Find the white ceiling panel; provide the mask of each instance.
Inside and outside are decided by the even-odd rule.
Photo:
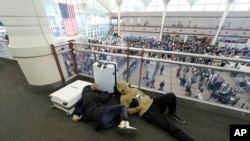
[[[114,11],[112,10],[117,7],[115,1],[116,0],[98,0],[100,3],[101,4],[106,8],[108,8],[106,9],[110,12]]]

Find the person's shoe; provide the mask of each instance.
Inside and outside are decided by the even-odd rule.
[[[130,126],[128,121],[123,121],[125,120],[121,121],[117,128],[118,133],[125,134],[133,134],[137,133],[137,129],[133,127]]]
[[[72,120],[74,121],[78,121],[81,120],[82,116],[81,114],[80,116],[75,114],[72,116]]]
[[[181,119],[180,117],[176,115],[176,113],[172,114],[168,114],[169,116],[178,122],[184,124],[186,123],[185,120]]]

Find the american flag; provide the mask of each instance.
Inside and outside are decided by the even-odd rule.
[[[62,18],[64,25],[67,37],[68,36],[73,36],[77,35],[78,31],[77,30],[77,26],[75,17],[74,8],[73,4],[59,3],[59,7],[61,12]]]

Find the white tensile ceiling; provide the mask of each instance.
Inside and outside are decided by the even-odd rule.
[[[117,7],[116,2],[115,4],[115,0],[98,0],[100,3],[101,4],[106,8],[108,8],[106,9],[110,12],[112,12],[115,7]]]

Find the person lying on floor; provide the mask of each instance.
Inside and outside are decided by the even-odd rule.
[[[118,104],[110,106],[105,104],[109,101],[109,100],[111,96],[112,95],[107,92],[101,92],[96,89],[98,88],[97,84],[93,83],[92,85],[89,85],[83,88],[82,94],[82,98],[80,102],[81,106],[81,112],[76,114],[76,113],[73,114],[73,118],[71,118],[75,121],[81,120],[83,117],[85,121],[92,122],[94,126],[94,127],[97,131],[101,129],[105,129],[113,127],[116,124],[120,122],[120,123],[117,128],[118,133],[125,134],[133,134],[137,132],[137,128],[131,127],[128,120],[128,116],[126,107],[124,105]]]
[[[140,117],[142,117],[148,121],[162,128],[167,131],[167,132],[178,140],[181,141],[194,141],[194,139],[181,130],[168,120],[164,114],[165,111],[168,107],[168,115],[177,121],[181,123],[185,123],[186,122],[176,115],[176,98],[175,94],[171,92],[167,93],[155,98],[151,98],[146,94],[137,88],[129,88],[130,84],[124,81],[121,81],[117,83],[117,89],[121,94],[120,99],[120,103],[126,106],[129,115],[132,115],[137,113]]]

